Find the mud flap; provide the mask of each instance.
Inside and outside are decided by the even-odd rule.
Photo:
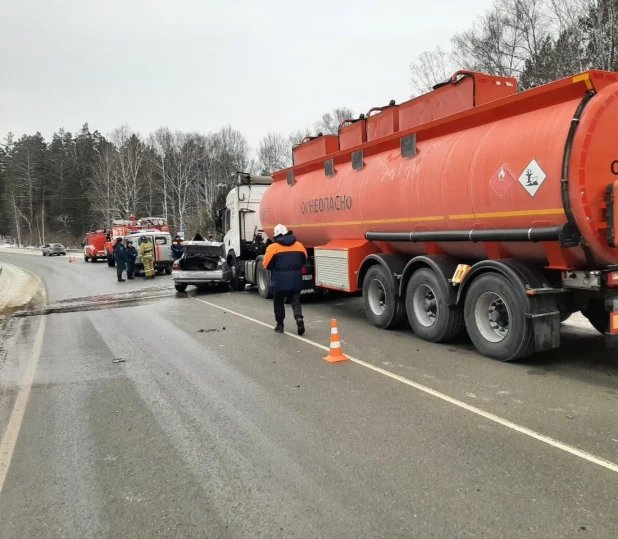
[[[560,311],[538,314],[533,314],[530,318],[532,323],[534,335],[534,346],[535,352],[540,352],[554,349],[560,347]]]

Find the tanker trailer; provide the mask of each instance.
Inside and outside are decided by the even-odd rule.
[[[377,328],[393,328],[407,322],[421,339],[436,342],[447,341],[466,331],[479,353],[505,362],[560,346],[560,321],[580,309],[611,346],[618,342],[618,266],[616,193],[618,189],[618,149],[614,139],[618,120],[618,73],[591,71],[517,94],[515,80],[462,71],[429,93],[402,104],[373,109],[365,116],[342,123],[338,136],[322,136],[306,140],[293,149],[294,166],[273,174],[273,185],[265,192],[260,207],[261,224],[271,238],[275,224],[284,223],[309,250],[315,264],[315,284],[319,287],[353,293],[361,291],[366,315]]]

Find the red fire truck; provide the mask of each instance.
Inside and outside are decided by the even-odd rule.
[[[84,249],[84,261],[86,262],[90,261],[94,263],[101,259],[106,258],[106,239],[107,235],[106,231],[102,229],[100,229],[87,233],[82,245]]]

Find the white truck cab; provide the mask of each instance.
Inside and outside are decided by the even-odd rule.
[[[232,273],[231,285],[234,290],[243,290],[246,284],[256,285],[260,295],[265,298],[270,296],[270,273],[263,268],[262,261],[266,248],[270,241],[263,229],[260,219],[260,204],[265,193],[272,184],[273,179],[269,176],[251,176],[250,174],[238,172],[236,186],[228,194],[226,198],[226,207],[219,211],[217,221],[217,231],[224,235],[223,239],[226,261]],[[314,287],[313,269],[312,263],[307,267],[303,277],[306,290],[301,292],[313,291]]]
[[[261,242],[266,242],[267,238],[262,228],[259,215],[259,208],[263,195],[272,183],[272,178],[268,176],[251,176],[245,173],[237,173],[238,182],[236,187],[229,192],[226,198],[226,207],[222,216],[222,221],[224,236],[224,244],[228,253],[233,252],[237,258],[243,258],[242,253],[247,244],[252,244],[259,236]]]

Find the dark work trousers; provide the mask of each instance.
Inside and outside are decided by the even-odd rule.
[[[287,297],[289,299],[292,306],[294,317],[295,319],[302,318],[302,308],[300,302],[300,291],[292,292],[283,292],[275,291],[273,299],[275,319],[278,324],[282,324],[285,318],[285,307],[284,303]]]
[[[133,278],[135,263],[130,261],[128,262],[127,263],[127,278],[131,279],[132,278]]]
[[[117,262],[116,265],[117,274],[118,280],[122,279],[122,275],[124,270],[125,270],[126,263],[124,262]]]

